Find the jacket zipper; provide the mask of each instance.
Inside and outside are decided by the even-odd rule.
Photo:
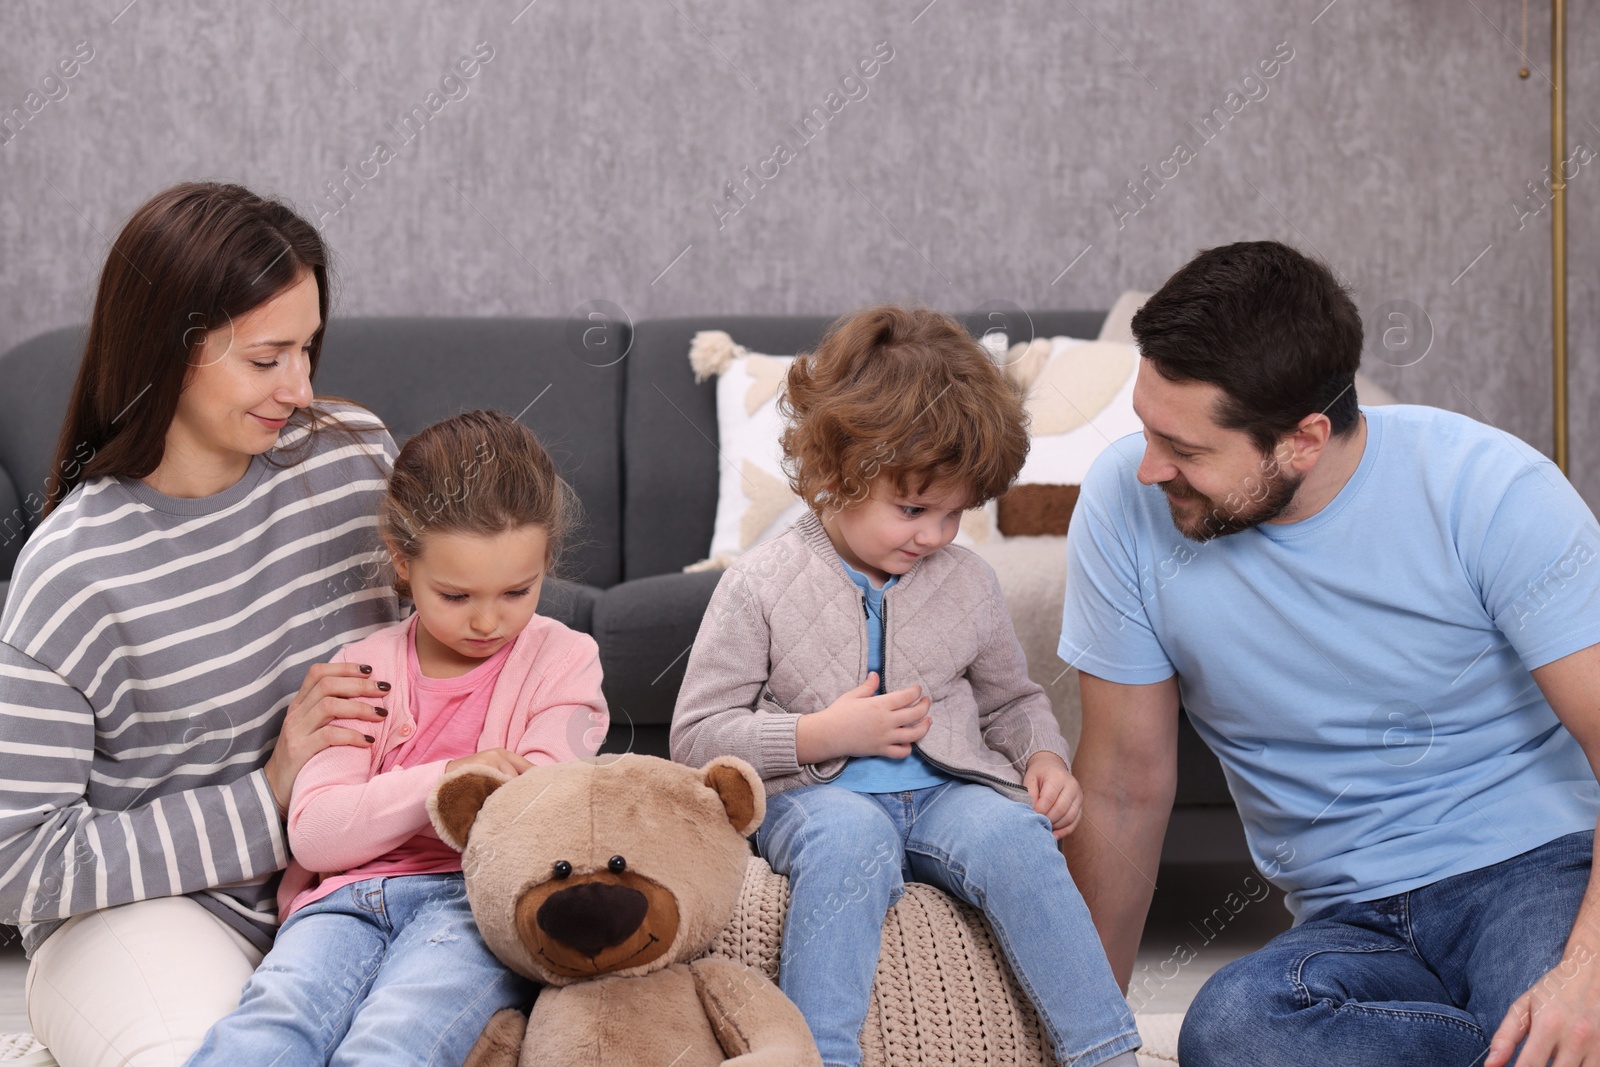
[[[883,626],[882,644],[883,664],[883,669],[880,673],[880,684],[877,693],[880,695],[889,692],[886,682],[888,662],[888,619],[886,590],[885,595],[880,601],[880,614]],[[870,615],[867,610],[866,595],[863,591],[862,598],[863,610],[868,619],[868,624],[870,627]],[[867,633],[867,646],[870,651],[870,633]]]
[[[946,765],[931,757],[921,748],[920,744],[914,743],[912,747],[926,762],[938,769],[954,776],[970,780],[979,780],[1012,790],[1025,789],[1021,785],[1001,779],[983,772],[959,769]]]
[[[920,743],[913,743],[912,748],[922,759],[945,773],[971,780],[979,780],[1009,789],[1019,789],[1018,785],[980,771],[961,770],[942,763],[931,757],[921,748]],[[880,676],[880,694],[890,691],[887,686],[889,650],[888,603],[886,594],[880,606],[883,622],[883,671]],[[863,608],[865,613],[865,597],[863,593]]]

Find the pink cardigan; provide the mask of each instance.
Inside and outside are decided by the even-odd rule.
[[[338,720],[336,724],[375,736],[373,746],[332,745],[309,759],[295,780],[288,816],[288,837],[293,857],[277,893],[281,919],[317,897],[318,872],[332,874],[347,871],[380,857],[418,833],[433,834],[424,803],[443,775],[448,760],[377,773],[383,756],[409,739],[416,731],[409,690],[407,650],[416,616],[340,649],[333,661],[371,664],[373,678],[390,682],[391,692],[365,702],[390,710],[384,721]],[[504,746],[538,766],[596,754],[610,721],[602,690],[596,641],[551,619],[536,615],[517,638],[496,682],[479,744],[480,750]]]

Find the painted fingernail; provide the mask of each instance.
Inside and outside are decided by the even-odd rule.
[[[371,665],[363,664],[360,667],[360,671],[364,674],[370,674],[373,669]]]
[[[363,736],[368,743],[375,743],[375,739],[372,735],[368,735],[364,734]]]
[[[389,713],[388,709],[380,707],[375,709],[377,713],[380,717],[386,717]]]
[[[380,692],[388,692],[392,689],[390,683],[383,681],[378,681],[375,683]]]

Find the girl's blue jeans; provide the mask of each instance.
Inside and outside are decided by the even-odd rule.
[[[274,945],[243,990],[239,1007],[213,1027],[187,1067],[307,1067],[371,1065],[418,1065],[460,1067],[495,1010],[531,1003],[533,984],[507,970],[482,943],[466,899],[461,873],[373,878],[345,886],[295,912],[279,931]]]
[[[1043,816],[987,786],[958,782],[902,793],[859,794],[828,783],[786,791],[771,798],[755,843],[776,872],[789,876],[791,894],[782,947],[779,985],[806,1017],[826,1065],[854,1067],[862,1062],[859,1034],[867,1013],[887,909],[902,895],[906,880],[931,884],[983,911],[1014,974],[1038,1013],[1059,1060],[1068,1067],[1091,1067],[1140,1046],[1134,1019],[1115,982],[1089,914]]]
[[[1185,1017],[1178,1054],[1185,1067],[1268,1063],[1280,1067],[1387,1067],[1394,1064],[1480,1065],[1511,1004],[1557,967],[1589,879],[1594,832],[1570,834],[1498,864],[1387,898],[1334,906],[1271,940],[1266,947],[1223,966],[1202,988]]]

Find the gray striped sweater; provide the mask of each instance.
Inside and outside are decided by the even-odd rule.
[[[79,486],[34,532],[19,558],[0,619],[0,921],[21,925],[29,955],[68,916],[149,898],[187,894],[265,948],[275,928],[277,874],[287,863],[285,834],[262,769],[308,666],[398,618],[395,598],[379,577],[376,508],[395,446],[374,415],[352,405],[318,403],[355,433],[321,429],[307,443],[308,417],[298,412],[269,456],[256,456],[240,483],[202,500],[167,497],[134,478],[104,477]]]

